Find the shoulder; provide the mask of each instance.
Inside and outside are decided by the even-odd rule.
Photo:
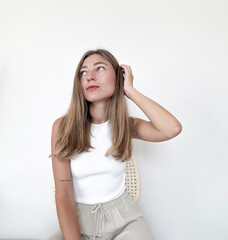
[[[130,117],[129,118],[130,124],[131,134],[132,138],[135,138],[136,136],[136,132],[135,131],[138,120],[138,118]]]
[[[57,119],[53,122],[53,126],[54,128],[58,128],[61,124],[64,118],[65,117],[61,117]]]
[[[52,142],[52,149],[54,149],[55,141],[56,143],[57,134],[58,132],[64,117],[61,117],[57,119],[53,122],[52,127],[52,138],[51,136]]]
[[[59,128],[60,128],[62,122],[64,118],[65,117],[61,117],[57,119],[53,122],[52,127],[52,131],[53,133],[57,133]]]

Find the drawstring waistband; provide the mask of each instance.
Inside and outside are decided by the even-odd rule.
[[[95,222],[96,221],[94,225],[93,238],[93,240],[97,239],[96,238],[96,234],[97,232],[100,236],[100,223],[106,222],[110,222],[110,217],[105,210],[102,204],[103,203],[98,203],[100,204],[95,205],[92,209],[91,213],[93,214],[97,214],[95,218]],[[99,213],[100,213],[99,216],[99,220],[98,218],[98,214]]]
[[[111,222],[112,216],[112,212],[114,212],[110,209],[116,209],[117,205],[119,208],[125,201],[129,199],[128,195],[126,191],[124,191],[119,197],[110,201],[106,202],[99,203],[93,204],[86,204],[77,202],[77,208],[79,209],[80,213],[80,219],[78,219],[82,222],[82,226],[80,227],[81,233],[86,234],[92,235],[93,236],[93,240],[95,240],[97,233],[100,237],[103,232],[103,230],[110,225],[111,227],[111,224],[106,224],[110,222]],[[87,221],[90,221],[89,226],[85,226],[87,225]]]

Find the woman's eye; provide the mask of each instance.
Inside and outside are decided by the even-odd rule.
[[[99,70],[103,70],[105,68],[101,66],[100,66],[96,69]]]
[[[82,76],[86,74],[86,72],[85,71],[81,71],[80,74],[80,76]]]

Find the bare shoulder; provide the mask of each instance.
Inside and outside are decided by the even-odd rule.
[[[60,126],[63,119],[63,117],[59,117],[61,118],[56,119],[53,124],[52,127],[52,134],[51,141],[52,145],[51,143],[52,147],[52,152],[54,151],[54,147],[56,139],[57,134]]]
[[[64,117],[59,117],[61,118],[57,118],[54,122],[53,125],[53,129],[58,130],[58,129],[60,125],[63,120]]]

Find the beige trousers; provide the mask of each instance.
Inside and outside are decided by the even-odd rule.
[[[78,215],[82,240],[97,240],[95,239],[104,240],[154,240],[152,233],[149,228],[141,212],[138,207],[131,199],[126,190],[121,196],[116,199],[109,202],[92,205],[77,203],[77,213]],[[60,230],[48,240],[63,240],[62,234]]]

